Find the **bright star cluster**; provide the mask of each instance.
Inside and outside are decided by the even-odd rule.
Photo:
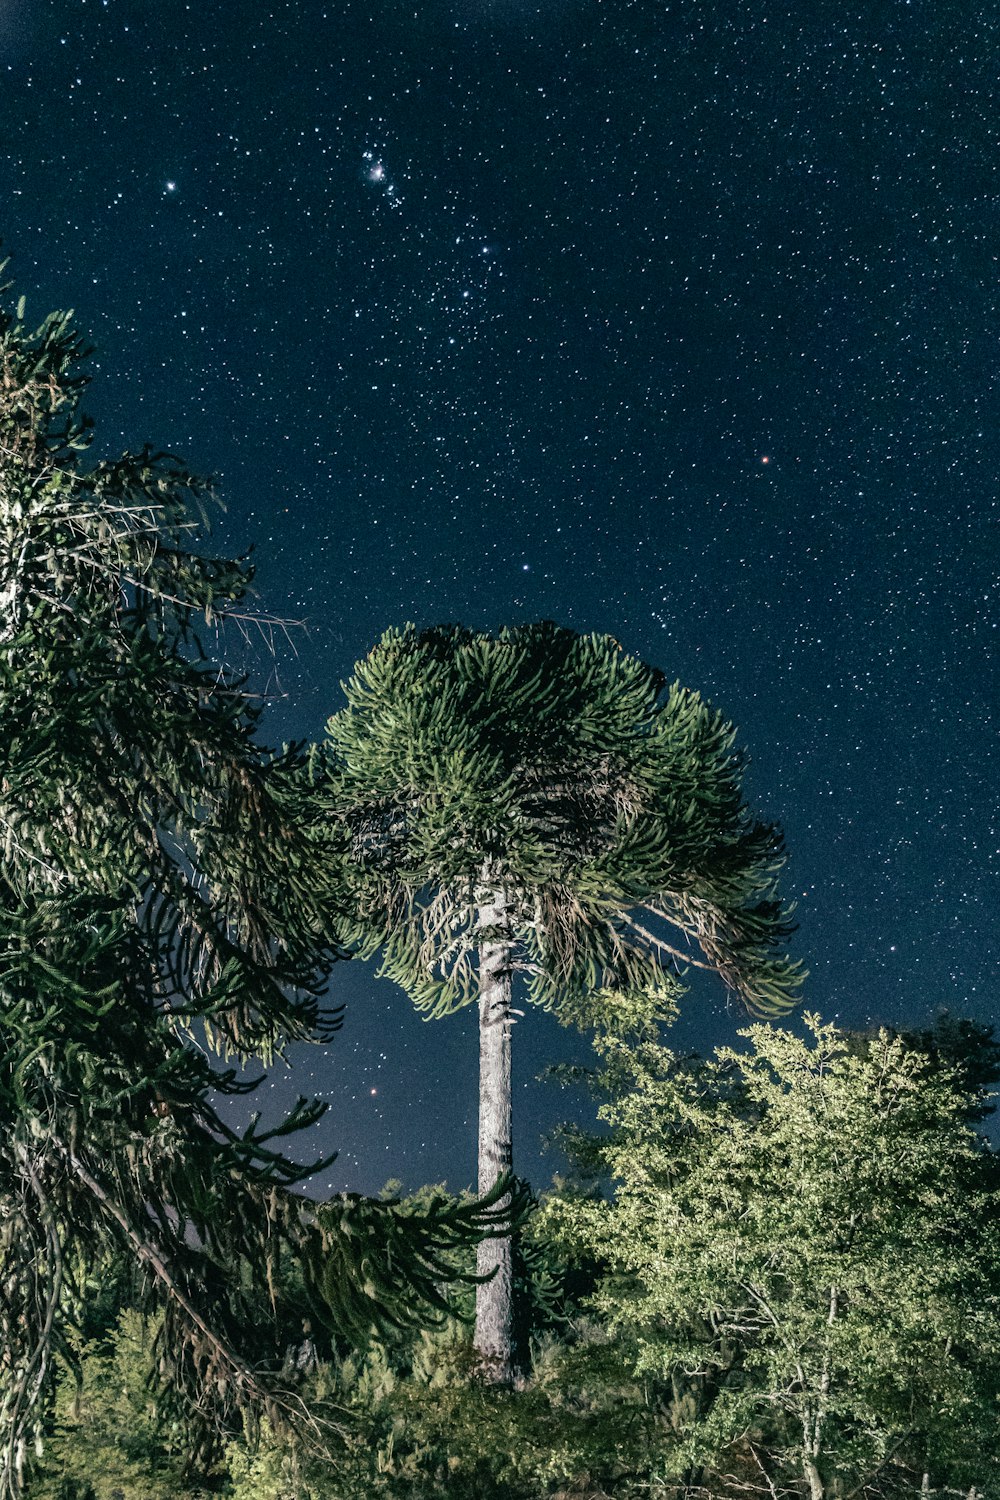
[[[402,208],[403,200],[394,183],[390,178],[383,160],[373,150],[365,150],[362,155],[364,177],[367,183],[379,189],[381,198],[393,208]]]

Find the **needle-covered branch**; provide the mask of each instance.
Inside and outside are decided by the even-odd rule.
[[[733,726],[699,697],[627,653],[611,637],[587,636],[545,622],[503,630],[494,637],[457,626],[388,632],[345,685],[347,705],[330,720],[327,748],[314,762],[331,838],[331,885],[354,898],[343,914],[344,929],[364,954],[381,953],[383,972],[401,984],[428,1015],[442,1015],[472,1002],[478,996],[478,892],[485,863],[505,897],[513,965],[530,976],[529,999],[548,1008],[591,990],[657,987],[680,966],[709,967],[751,1011],[780,1015],[794,1004],[803,975],[782,949],[793,929],[790,910],[777,897],[777,878],[786,858],[779,829],[752,818],[741,793],[743,766]],[[690,948],[670,944],[660,925],[682,931]]]
[[[355,1199],[322,1208],[297,1189],[322,1163],[300,1166],[280,1149],[319,1117],[323,1106],[303,1101],[277,1129],[232,1131],[212,1102],[248,1089],[212,1052],[268,1061],[291,1041],[325,1040],[338,1021],[321,1003],[331,961],[343,950],[328,925],[328,833],[306,814],[311,789],[300,749],[271,755],[256,740],[259,716],[239,677],[211,659],[201,632],[241,609],[252,578],[249,563],[205,556],[194,547],[210,488],[173,457],[148,450],[89,462],[90,428],[78,415],[84,349],[68,315],[54,314],[33,330],[20,312],[0,323],[0,1498],[16,1496],[51,1386],[55,1356],[69,1357],[87,1286],[109,1260],[130,1259],[141,1268],[147,1302],[161,1310],[161,1376],[209,1434],[278,1408],[282,1354],[308,1314],[344,1341],[378,1326],[437,1314],[446,1296],[441,1246],[496,1232],[496,1206],[438,1207],[426,1219]],[[292,1256],[302,1260],[306,1291],[290,1302],[277,1271]]]

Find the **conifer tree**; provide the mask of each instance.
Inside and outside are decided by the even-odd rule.
[[[713,969],[751,1012],[781,1013],[793,1004],[801,974],[781,949],[791,927],[774,885],[785,855],[777,828],[751,819],[741,795],[742,764],[732,726],[693,693],[627,653],[610,636],[584,636],[544,621],[488,634],[456,626],[388,631],[345,686],[347,705],[329,721],[325,788],[317,802],[339,842],[331,879],[335,891],[353,893],[343,932],[365,955],[383,954],[381,972],[402,985],[420,1010],[435,1018],[476,1003],[480,1022],[479,1191],[487,1190],[512,1164],[510,1058],[513,976],[519,973],[527,1001],[569,1014],[585,1000],[639,994],[669,1007],[676,965]],[[484,1366],[501,1383],[512,1379],[512,1245],[504,1236],[480,1246],[477,1303],[476,1344]]]
[[[268,1362],[280,1362],[282,1317],[267,1307],[278,1257],[292,1251],[302,1261],[309,1302],[341,1337],[363,1337],[374,1322],[405,1321],[441,1304],[442,1251],[490,1226],[492,1209],[438,1203],[421,1216],[346,1196],[320,1206],[293,1190],[311,1172],[282,1155],[283,1139],[317,1119],[322,1107],[303,1100],[275,1130],[229,1128],[212,1099],[247,1091],[226,1057],[271,1059],[291,1040],[322,1039],[330,1030],[319,1001],[334,948],[318,898],[324,834],[305,818],[299,752],[270,756],[256,742],[258,714],[239,680],[205,653],[204,632],[238,609],[251,577],[247,564],[200,556],[191,543],[206,486],[172,458],[149,450],[88,462],[89,426],[78,416],[84,349],[68,314],[52,314],[34,331],[23,324],[23,303],[15,318],[0,314],[0,1375],[0,1498],[15,1497],[51,1391],[55,1358],[72,1358],[70,1331],[105,1257],[130,1255],[144,1273],[148,1303],[162,1312],[160,1374],[218,1430],[238,1415],[277,1411]]]

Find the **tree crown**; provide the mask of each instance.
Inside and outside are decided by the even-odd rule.
[[[480,911],[494,892],[503,892],[508,924],[504,931],[533,1002],[548,1006],[596,988],[661,990],[668,967],[689,962],[714,968],[751,1009],[779,1012],[792,1004],[802,975],[779,949],[791,930],[790,911],[777,898],[776,879],[785,857],[779,830],[752,818],[741,797],[743,763],[733,726],[694,693],[628,653],[611,636],[583,635],[545,621],[488,633],[456,626],[388,631],[344,687],[348,704],[330,719],[320,794],[325,814],[341,831],[334,880],[352,895],[346,926],[361,951],[385,953],[384,969],[430,1014],[467,1004],[476,991],[474,953],[485,937]],[[681,932],[682,949],[669,940],[670,929]]]

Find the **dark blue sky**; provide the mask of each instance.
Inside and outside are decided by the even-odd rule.
[[[1000,22],[989,8],[942,0],[871,3],[621,0],[312,0],[209,6],[161,0],[8,0],[0,12],[0,232],[31,314],[70,304],[98,347],[89,402],[103,449],[150,440],[217,474],[228,510],[215,545],[257,548],[261,607],[308,623],[268,666],[251,650],[258,683],[277,695],[266,722],[269,739],[319,736],[352,664],[390,623],[459,620],[482,626],[542,617],[603,632],[705,694],[741,726],[756,809],[784,825],[792,856],[785,889],[800,903],[796,951],[811,969],[807,1005],[848,1022],[924,1020],[940,1004],[987,1021],[996,1015],[998,712],[1000,115],[996,75]],[[275,1091],[318,1090],[333,1104],[322,1138],[343,1148],[332,1181],[370,1189],[390,1175],[464,1185],[474,1174],[475,1045],[470,1017],[425,1025],[402,997],[352,964],[336,971],[331,997],[349,1001],[345,1030],[327,1053],[311,1052]],[[519,1165],[545,1181],[535,1142],[568,1102],[530,1079],[567,1042],[552,1020],[531,1014],[517,1028]],[[697,1046],[730,1037],[738,1019],[709,995],[693,994],[681,1035]],[[231,659],[248,655],[237,632],[220,643]]]

